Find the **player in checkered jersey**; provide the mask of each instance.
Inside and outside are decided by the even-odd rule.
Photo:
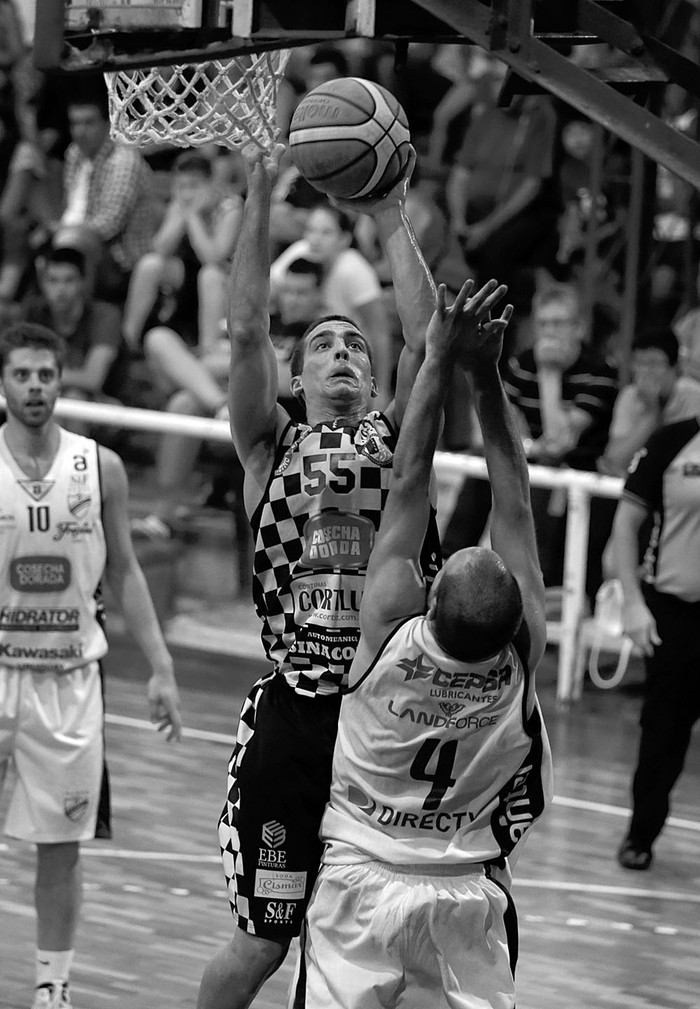
[[[395,400],[384,413],[371,408],[376,393],[370,345],[352,319],[331,315],[308,328],[293,355],[291,390],[304,404],[307,424],[295,424],[277,403],[277,366],[269,334],[269,217],[271,192],[280,150],[268,156],[251,156],[247,162],[247,197],[240,237],[232,265],[228,320],[231,348],[229,403],[233,441],[245,471],[244,496],[254,535],[254,602],[263,625],[262,639],[274,671],[257,682],[244,703],[228,774],[228,795],[218,828],[231,905],[238,928],[205,970],[199,994],[198,1009],[237,1009],[249,1006],[262,983],[282,962],[291,938],[299,934],[320,859],[319,825],[328,796],[340,698],[359,636],[359,608],[367,562],[387,495],[398,426],[424,355],[425,334],[435,306],[435,289],[405,213],[405,196],[412,163],[402,181],[383,200],[356,203],[355,209],[371,214],[390,263],[405,342],[399,363]],[[492,280],[468,301],[465,312],[475,327],[506,291]],[[440,561],[434,517],[420,559],[429,585]]]

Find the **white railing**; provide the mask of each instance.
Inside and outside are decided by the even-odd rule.
[[[585,611],[585,581],[591,495],[618,498],[623,484],[622,479],[568,469],[554,469],[530,464],[529,473],[532,486],[566,489],[568,502],[564,565],[564,579],[561,618],[560,624],[548,625],[552,639],[559,639],[557,699],[562,706],[580,699],[582,683],[577,682],[574,674],[581,621]],[[159,433],[174,433],[220,442],[230,442],[228,422],[127,407],[59,399],[56,409],[56,417]],[[434,458],[438,477],[450,480],[467,475],[486,479],[486,464],[482,458],[438,452]]]

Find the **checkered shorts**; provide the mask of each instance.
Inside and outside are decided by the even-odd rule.
[[[292,689],[281,674],[273,673],[256,682],[242,706],[235,746],[228,766],[228,795],[219,823],[219,838],[229,899],[238,926],[251,934],[283,942],[299,934],[311,890],[317,874],[322,847],[318,836],[321,819],[329,794],[332,760],[340,702],[340,695],[306,697]]]

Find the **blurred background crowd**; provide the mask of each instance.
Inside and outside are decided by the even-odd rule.
[[[698,192],[657,165],[647,172],[634,276],[628,274],[633,157],[629,146],[548,94],[514,95],[508,105],[499,102],[507,67],[476,46],[410,44],[406,67],[397,63],[394,47],[363,39],[294,49],[278,94],[278,121],[284,141],[295,107],[307,92],[330,79],[350,74],[374,80],[395,93],[406,111],[418,160],[407,197],[407,211],[434,278],[455,292],[466,277],[507,283],[515,311],[503,364],[507,390],[518,410],[531,460],[622,476],[637,450],[660,423],[700,413],[700,223]],[[100,75],[45,76],[35,69],[14,0],[0,0],[0,326],[21,318],[49,325],[69,341],[65,396],[209,417],[225,417],[228,346],[225,323],[227,275],[240,228],[246,176],[239,156],[221,147],[129,149],[111,142],[105,88]],[[300,408],[287,392],[291,351],[309,322],[324,311],[352,316],[374,344],[380,400],[389,401],[401,339],[389,272],[369,218],[341,213],[303,179],[285,155],[272,207],[272,335],[278,357],[281,399],[295,417]],[[147,440],[105,427],[89,433],[119,449],[129,465],[152,468],[158,493],[152,513],[134,522],[134,536],[175,538],[189,506],[230,507],[236,481],[231,453],[170,434]],[[488,485],[467,479],[445,532],[446,552],[479,541],[488,525]],[[536,508],[546,581],[561,584],[565,499],[542,490]],[[479,438],[466,387],[453,380],[441,447],[449,452],[479,452]],[[698,107],[682,92],[666,88],[660,115],[694,139],[699,136]],[[611,526],[614,503],[596,499],[588,587],[591,601],[600,580],[600,556]],[[604,46],[574,48],[570,58],[590,67],[604,67],[617,57]],[[700,14],[685,33],[684,48],[700,52]],[[625,315],[636,313],[631,340]]]

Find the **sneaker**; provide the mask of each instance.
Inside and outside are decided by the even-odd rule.
[[[652,853],[650,849],[640,848],[636,847],[629,839],[625,839],[619,848],[617,854],[617,859],[620,865],[624,868],[634,870],[641,871],[648,870],[652,862]]]
[[[68,986],[68,983],[47,983],[37,987],[34,994],[34,999],[32,1005],[32,1009],[71,1009],[71,1005]]]
[[[130,526],[132,537],[145,539],[149,539],[153,541],[164,541],[173,539],[175,533],[173,528],[158,516],[153,513],[141,518],[136,518],[131,521]]]

